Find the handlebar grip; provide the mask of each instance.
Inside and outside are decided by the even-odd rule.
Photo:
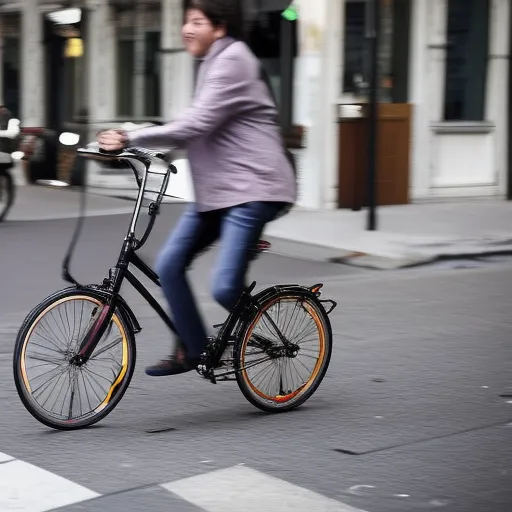
[[[98,148],[98,152],[102,154],[115,156],[120,154],[124,151],[123,149],[119,150],[110,150],[110,151],[102,149],[103,148]]]

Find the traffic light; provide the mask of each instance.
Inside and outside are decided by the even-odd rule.
[[[289,21],[298,21],[298,9],[296,0],[259,0],[257,3],[253,0],[246,0],[254,12],[280,12],[283,17],[284,18]]]
[[[291,21],[297,21],[298,19],[298,10],[294,0],[282,13],[282,15],[286,20]]]

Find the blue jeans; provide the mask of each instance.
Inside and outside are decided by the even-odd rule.
[[[193,206],[184,213],[162,250],[155,266],[179,336],[186,348],[188,356],[192,358],[199,357],[207,343],[207,334],[193,295],[186,277],[186,272],[196,255],[210,246],[220,238],[220,250],[217,262],[213,272],[212,293],[216,301],[229,311],[234,307],[245,285],[245,278],[252,254],[251,250],[258,241],[266,223],[274,220],[283,207],[283,203],[261,202],[252,202],[225,209],[198,213]]]

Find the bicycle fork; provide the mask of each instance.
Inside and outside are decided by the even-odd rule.
[[[112,319],[115,308],[115,304],[111,303],[106,303],[99,306],[99,313],[96,311],[97,317],[89,328],[80,346],[78,353],[72,358],[70,362],[80,367],[88,361],[105,332]]]

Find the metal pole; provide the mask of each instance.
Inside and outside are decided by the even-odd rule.
[[[281,58],[281,86],[280,97],[281,103],[280,107],[282,128],[285,134],[289,132],[292,124],[292,117],[291,113],[292,109],[293,99],[291,95],[293,92],[293,41],[292,43],[293,32],[292,21],[281,18],[281,38],[280,42]]]
[[[376,185],[377,163],[378,131],[378,85],[379,81],[378,58],[378,53],[380,29],[380,0],[367,0],[366,36],[368,40],[368,44],[370,56],[369,77],[369,115],[368,120],[369,126],[368,137],[368,212],[367,229],[372,231],[377,229],[376,206]]]
[[[512,66],[509,66],[508,87],[508,146],[507,144],[508,152],[508,162],[507,185],[507,200],[512,200],[512,128]],[[510,11],[509,22],[509,32],[512,27],[512,5],[509,10]],[[509,39],[509,58],[512,54],[512,36]]]

